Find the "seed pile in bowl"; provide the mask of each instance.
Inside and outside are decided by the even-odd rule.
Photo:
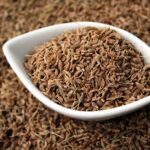
[[[111,108],[123,105],[142,98],[148,94],[146,86],[145,88],[146,81],[144,77],[145,66],[144,65],[144,61],[141,54],[126,40],[122,37],[115,31],[111,29],[100,29],[92,27],[83,28],[68,32],[65,33],[38,47],[34,53],[28,56],[25,65],[27,71],[29,75],[34,83],[44,94],[57,103],[66,107],[71,108],[77,110],[88,111],[92,111]]]

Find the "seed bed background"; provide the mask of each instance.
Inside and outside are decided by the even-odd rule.
[[[87,122],[71,119],[58,114],[48,109],[38,102],[24,87],[18,79],[6,61],[2,53],[2,47],[0,53],[0,149],[19,149],[38,149],[48,149],[59,150],[64,149],[68,150],[71,149],[75,150],[79,149],[94,150],[92,149],[117,150],[123,149],[121,150],[132,149],[130,150],[142,149],[146,150],[150,149],[150,105],[136,112],[123,117],[117,118],[113,120],[102,122]],[[97,21],[107,23],[126,29],[139,37],[150,45],[150,0],[98,0],[76,0],[78,1],[71,0],[55,0],[57,1],[49,0],[0,0],[0,43],[1,48],[4,42],[13,37],[31,30],[53,24],[74,21]]]

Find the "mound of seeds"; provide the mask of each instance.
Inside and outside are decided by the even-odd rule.
[[[65,33],[36,48],[34,53],[28,56],[25,63],[26,70],[34,83],[44,94],[57,103],[66,107],[71,108],[77,110],[88,111],[92,111],[111,108],[127,104],[144,97],[150,94],[150,89],[145,86],[150,85],[150,81],[148,81],[145,75],[145,71],[150,67],[144,65],[144,61],[141,54],[126,40],[122,37],[115,31],[110,29],[100,29],[91,27],[87,27]]]

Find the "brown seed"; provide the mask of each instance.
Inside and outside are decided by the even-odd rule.
[[[70,108],[80,110],[85,110],[87,111],[111,108],[120,106],[137,99],[137,97],[141,97],[143,94],[142,89],[147,94],[149,88],[144,85],[149,80],[144,78],[145,70],[150,67],[144,66],[144,61],[140,53],[127,41],[116,32],[110,29],[100,29],[92,27],[87,27],[65,33],[51,40],[42,46],[37,48],[35,52],[27,57],[25,64],[26,69],[29,65],[28,73],[35,83],[40,83],[39,89],[51,99],[64,106]],[[42,73],[46,73],[42,76],[45,78],[40,78]],[[134,57],[132,60],[131,56]],[[46,86],[50,86],[47,88]],[[76,41],[74,40],[79,39]]]
[[[150,150],[150,123],[149,118],[150,110],[150,106],[131,114],[111,120],[102,122],[87,122],[69,118],[58,114],[55,112],[48,109],[35,100],[35,99],[22,85],[8,64],[2,52],[0,52],[0,132],[0,149],[42,149],[46,150],[51,149],[56,149],[60,150],[64,149],[69,150],[86,149],[84,150],[102,149],[106,150],[129,149],[133,150],[136,149]],[[149,28],[150,22],[150,5],[149,0],[136,0],[132,1],[128,0],[103,0],[99,1],[97,0],[92,1],[88,0],[79,1],[69,0],[59,0],[55,1],[49,0],[38,1],[32,0],[28,1],[24,0],[19,1],[15,0],[1,0],[0,3],[0,28],[1,35],[0,38],[0,43],[2,48],[3,43],[13,36],[39,28],[53,24],[75,21],[88,20],[103,22],[117,26],[135,34],[149,45],[150,43],[150,32]],[[137,82],[143,84],[145,88],[149,88],[150,82],[149,75],[149,68],[140,72],[142,75]],[[100,47],[102,48],[102,45],[94,44],[94,51]],[[150,92],[143,92],[142,97],[148,96]],[[131,94],[135,84],[127,91]],[[54,47],[56,49],[60,49],[62,43]],[[114,52],[117,46],[109,48]],[[87,93],[91,90],[90,87],[86,87]],[[87,61],[88,66],[91,62],[89,57]],[[82,39],[82,34],[75,41]],[[66,41],[65,37],[62,37],[61,41]],[[76,69],[73,69],[69,72],[74,73]],[[39,83],[41,81],[36,78],[35,80]],[[116,94],[121,92],[117,89],[116,90]],[[60,73],[58,78],[63,78]],[[62,95],[57,99],[63,99]],[[13,131],[11,136],[9,136],[11,130]],[[47,48],[50,52],[53,49]],[[65,43],[63,48],[67,48]],[[35,68],[37,62],[34,62]],[[130,76],[130,70],[127,74]],[[51,76],[46,79],[48,79],[55,76]],[[125,86],[130,86],[130,84],[126,84]],[[116,41],[117,45],[120,41]],[[132,60],[134,56],[130,56]],[[88,107],[87,110],[92,111]],[[81,128],[83,132],[79,132]],[[95,35],[91,37],[98,37]],[[30,69],[32,73],[34,70]],[[37,73],[33,75],[36,77]],[[53,66],[47,66],[47,68]],[[80,107],[80,109],[86,110]],[[73,40],[74,43],[77,43]]]

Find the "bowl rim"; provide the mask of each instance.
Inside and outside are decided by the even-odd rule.
[[[51,109],[61,114],[74,118],[84,120],[93,120],[97,119],[100,120],[104,120],[118,116],[120,116],[127,113],[142,107],[148,104],[150,104],[150,96],[148,96],[138,100],[125,105],[104,110],[92,111],[84,111],[74,110],[70,108],[67,108],[54,102],[44,95],[31,81],[28,77],[27,73],[23,72],[18,66],[12,56],[14,55],[13,50],[11,50],[11,45],[15,44],[18,40],[22,39],[22,40],[39,32],[39,33],[48,30],[55,30],[58,28],[62,28],[65,26],[74,26],[78,25],[80,26],[84,25],[89,26],[93,25],[93,26],[97,27],[103,26],[114,29],[121,32],[134,39],[136,43],[141,44],[142,46],[150,49],[148,45],[138,38],[130,33],[122,29],[107,24],[95,22],[87,22],[83,21],[85,22],[75,22],[59,24],[41,28],[18,36],[6,42],[3,46],[3,52],[7,60],[14,71],[27,89],[42,103]]]

